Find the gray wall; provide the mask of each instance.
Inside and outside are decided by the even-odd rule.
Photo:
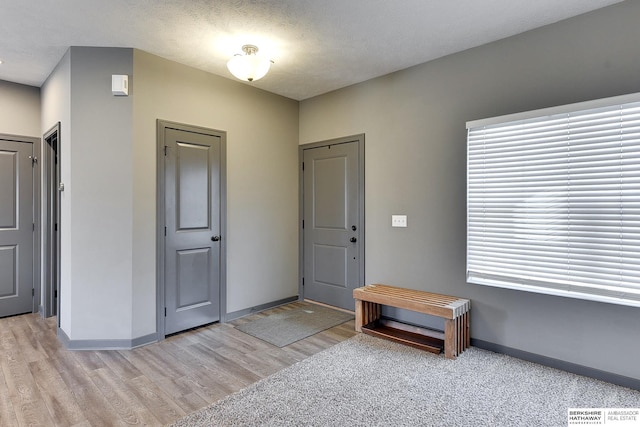
[[[64,183],[70,183],[70,170],[67,166],[71,158],[70,141],[69,137],[71,120],[71,71],[70,50],[68,50],[47,79],[41,89],[42,96],[41,115],[41,135],[60,122],[60,133],[58,141],[59,147],[59,159],[61,167],[61,174],[60,181]],[[66,191],[60,194],[61,210],[60,228],[61,236],[61,288],[59,292],[60,303],[59,322],[69,330],[71,320],[70,299],[66,297],[70,295],[71,256],[68,231],[71,217],[70,199],[71,191]],[[46,203],[42,203],[42,213],[41,218],[45,218]],[[42,259],[46,259],[43,247]],[[42,287],[44,300],[44,282]],[[43,271],[42,278],[46,277]],[[43,191],[43,195],[47,193]]]
[[[70,340],[106,344],[112,340],[123,343],[156,333],[156,118],[227,131],[228,232],[226,236],[228,249],[227,272],[227,311],[234,312],[297,295],[298,242],[297,237],[297,176],[298,106],[297,102],[132,49],[71,47],[43,87],[42,132],[61,120],[62,178],[66,188],[62,196],[62,228],[61,329]],[[111,95],[111,74],[130,75],[130,95],[125,98]]]
[[[40,88],[13,83],[0,80],[0,133],[34,137],[41,137],[40,126]]]
[[[71,289],[71,323],[69,332],[63,328],[70,339],[132,339],[132,216],[133,195],[131,186],[133,169],[132,150],[133,102],[131,97],[113,96],[111,90],[111,74],[133,75],[132,49],[71,47],[71,128],[69,137],[65,140],[70,146],[70,159],[63,168],[70,168],[70,181],[65,183],[65,192],[70,189],[71,201],[71,224],[61,230],[70,238],[71,260],[71,281],[67,284]]]
[[[131,97],[114,97],[111,92],[111,74],[133,74],[133,56],[132,49],[71,47],[43,87],[42,132],[52,127],[57,121],[61,121],[61,174],[65,189],[61,196],[61,311],[60,326],[70,340],[127,340],[132,338],[132,185],[132,113],[133,103]]]
[[[472,298],[472,338],[638,379],[637,355],[640,351],[640,309],[467,284],[465,280],[466,176],[466,121],[539,108],[640,91],[640,53],[638,49],[640,2],[627,2],[588,14],[301,102],[300,109],[300,141],[307,143],[363,132],[366,138],[366,283],[384,283]],[[391,214],[408,214],[408,229],[390,228]]]
[[[227,131],[227,235],[223,236],[227,245],[227,312],[235,312],[297,295],[298,238],[297,234],[298,220],[297,190],[298,102],[259,90],[247,85],[175,63],[135,49],[134,54],[134,147],[133,156],[135,167],[133,178],[134,204],[133,250],[134,270],[134,332],[138,336],[155,329],[156,165],[156,118]]]

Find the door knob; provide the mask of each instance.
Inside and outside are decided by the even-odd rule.
[[[222,238],[219,236],[212,236],[211,239],[211,241],[218,241]]]
[[[351,237],[350,240],[350,242],[355,243],[357,241],[356,237]]]

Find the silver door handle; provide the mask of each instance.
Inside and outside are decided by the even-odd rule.
[[[213,236],[211,237],[211,241],[217,242],[215,241],[220,241],[221,237],[222,236]]]

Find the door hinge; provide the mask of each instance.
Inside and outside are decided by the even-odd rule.
[[[164,154],[166,157],[167,153],[167,150],[168,146],[165,145],[164,148]]]
[[[167,315],[167,309],[165,306],[164,311],[164,317],[168,316]]]
[[[166,238],[167,232],[167,228],[165,225],[164,230],[164,235]]]
[[[57,298],[58,296],[58,291],[56,290],[54,290],[54,298]]]
[[[35,231],[35,223],[32,223],[32,231]]]
[[[32,288],[32,296],[35,296],[35,290],[36,289]]]
[[[305,168],[305,164],[306,163],[302,162],[302,169],[304,172]]]
[[[305,226],[305,222],[306,221],[302,220],[302,227],[304,230]]]
[[[302,281],[302,285],[304,288],[305,282],[305,280],[303,276]]]

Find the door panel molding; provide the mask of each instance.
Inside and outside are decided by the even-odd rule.
[[[166,248],[165,239],[166,212],[165,199],[165,174],[166,170],[164,158],[165,154],[165,134],[167,130],[176,130],[217,137],[220,139],[220,191],[219,195],[220,205],[220,232],[222,236],[219,247],[220,267],[219,266],[220,282],[219,300],[220,304],[220,322],[224,322],[226,318],[226,302],[227,298],[226,281],[226,210],[226,132],[208,128],[158,119],[157,124],[157,191],[156,195],[157,205],[157,241],[156,248],[157,270],[157,291],[156,295],[157,303],[157,336],[159,341],[165,338],[165,308],[166,304],[165,297],[166,284],[165,277],[166,266],[165,261],[165,252]]]
[[[358,268],[358,286],[364,286],[365,282],[365,134],[357,134],[338,138],[300,145],[299,150],[299,301],[305,298],[304,280],[305,268],[305,256],[314,256],[314,254],[305,254],[305,239],[304,226],[310,226],[310,224],[304,224],[305,214],[304,208],[305,204],[304,177],[304,158],[305,150],[320,148],[355,142],[358,146],[358,201],[357,199],[359,229],[353,231],[358,243],[357,248],[357,256],[359,261]],[[338,286],[341,280],[337,280],[337,277],[330,275],[332,279],[326,281]],[[326,224],[328,228],[335,227],[342,229],[342,221],[338,221],[339,224]]]

